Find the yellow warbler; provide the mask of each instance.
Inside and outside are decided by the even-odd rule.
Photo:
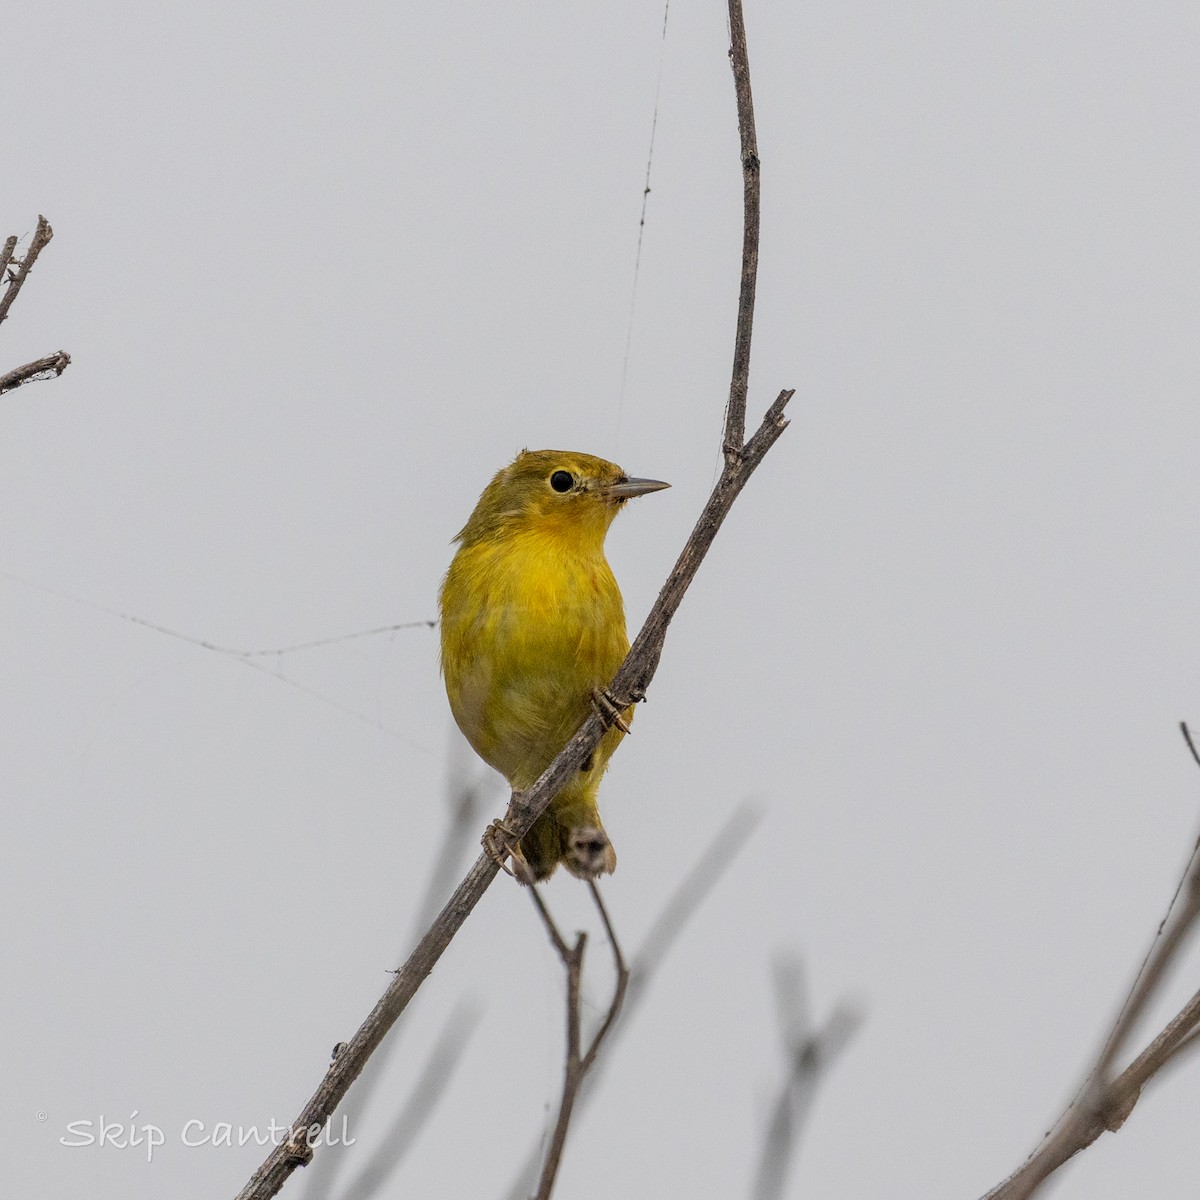
[[[489,483],[456,541],[460,544],[440,590],[441,663],[453,717],[476,752],[520,791],[532,785],[582,723],[593,703],[604,705],[605,691],[629,649],[621,594],[602,549],[611,522],[628,499],[670,486],[657,480],[629,478],[618,466],[591,455],[563,451],[523,451]],[[596,792],[609,759],[623,735],[619,723],[608,729],[596,750],[513,851],[518,874],[528,882],[548,878],[560,861],[578,877],[589,878],[614,870],[617,860],[597,812]],[[632,706],[622,714],[625,723],[632,719]]]

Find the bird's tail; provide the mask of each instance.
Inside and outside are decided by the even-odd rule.
[[[577,878],[592,879],[615,870],[617,860],[615,852],[602,825],[594,801],[558,808],[556,800],[538,819],[520,843],[520,855],[532,881],[537,882],[549,877],[560,862]]]

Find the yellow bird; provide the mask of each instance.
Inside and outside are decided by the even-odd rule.
[[[450,705],[457,724],[477,753],[520,792],[533,784],[583,722],[592,704],[599,703],[629,649],[621,594],[602,549],[608,528],[628,499],[670,486],[660,481],[628,477],[618,466],[588,454],[555,450],[523,451],[491,480],[455,541],[460,544],[440,590],[441,663]],[[561,861],[576,876],[589,879],[614,870],[617,857],[604,831],[595,802],[599,781],[623,733],[614,723],[577,775],[557,796],[513,853],[518,873],[528,883],[547,878]],[[625,724],[632,719],[632,706],[621,715]]]

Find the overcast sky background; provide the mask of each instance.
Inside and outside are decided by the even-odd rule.
[[[402,957],[442,829],[452,726],[427,628],[269,659],[263,672],[100,611],[122,611],[231,648],[267,648],[431,616],[451,542],[489,476],[523,446],[585,449],[675,485],[622,514],[608,545],[636,629],[714,482],[736,303],[742,196],[723,4],[673,0],[664,49],[661,5],[96,4],[47,0],[6,11],[0,233],[29,232],[43,211],[57,232],[0,333],[0,369],[66,348],[68,373],[0,399],[0,719],[3,725],[4,1192],[23,1197],[233,1196],[263,1152],[179,1144],[184,1122],[287,1123],[319,1082],[332,1044],[353,1034]],[[817,1018],[850,997],[867,1021],[820,1092],[789,1196],[976,1198],[1019,1163],[1069,1096],[1158,924],[1196,834],[1200,781],[1175,722],[1200,719],[1200,470],[1200,11],[1195,4],[750,3],[747,16],[763,167],[764,215],[750,417],[793,386],[792,425],[743,494],[673,626],[658,677],[600,795],[621,866],[604,891],[630,951],[739,800],[758,797],[765,819],[691,924],[610,1059],[601,1094],[573,1131],[557,1195],[567,1200],[746,1195],[782,1063],[770,982],[774,954],[803,954]],[[473,997],[484,1014],[444,1101],[384,1195],[500,1197],[558,1095],[562,975],[524,895],[500,878],[418,997],[355,1150],[370,1150],[458,1000]],[[1200,1060],[1150,1088],[1127,1125],[1064,1172],[1055,1195],[1103,1200],[1190,1194],[1200,1173]],[[127,1121],[134,1110],[169,1138],[159,1152],[59,1145],[69,1121]],[[663,67],[652,185],[624,395],[621,390],[637,228],[661,51]],[[1200,955],[1193,949],[1153,1015],[1156,1029],[1198,986]],[[593,922],[577,881],[556,877],[547,895],[565,923]]]

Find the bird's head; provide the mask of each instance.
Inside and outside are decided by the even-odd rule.
[[[549,450],[523,451],[487,485],[467,523],[455,539],[465,546],[490,538],[535,531],[578,541],[585,540],[600,545],[614,517],[629,499],[670,486],[664,482],[630,477],[615,464],[581,452]]]

